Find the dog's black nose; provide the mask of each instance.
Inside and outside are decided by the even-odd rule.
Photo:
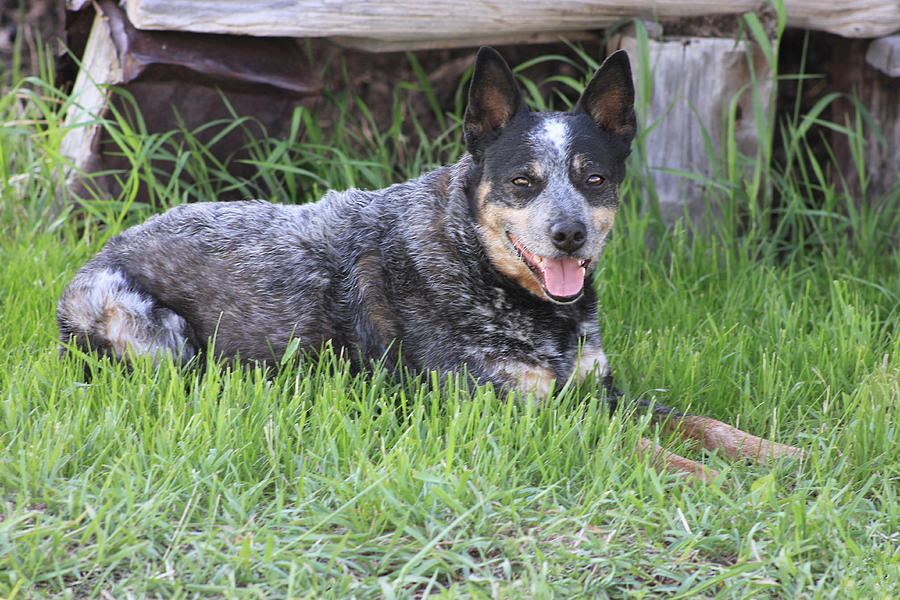
[[[584,244],[586,240],[587,234],[586,226],[581,221],[573,220],[564,220],[552,224],[550,228],[550,234],[553,244],[559,249],[565,252],[570,253],[580,249]]]

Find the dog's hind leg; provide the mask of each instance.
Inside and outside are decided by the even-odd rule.
[[[761,438],[714,419],[692,415],[679,415],[671,418],[665,422],[664,429],[680,434],[687,438],[697,440],[707,451],[721,449],[725,455],[732,459],[740,458],[753,460],[757,462],[785,457],[803,458],[803,451],[798,448]]]
[[[686,458],[665,449],[653,442],[645,438],[641,438],[638,445],[638,455],[643,458],[649,453],[651,465],[660,466],[673,473],[683,473],[703,482],[710,482],[718,478],[719,472],[700,463]]]
[[[660,406],[658,412],[654,406],[654,421],[660,421],[664,433],[675,433],[699,442],[702,447],[711,451],[720,450],[730,459],[749,459],[758,462],[785,457],[803,458],[803,451],[798,448],[758,437],[711,418],[680,414]],[[699,480],[708,482],[718,477],[718,472],[701,464],[673,453],[642,437],[638,451],[640,457],[651,451],[651,463],[661,463],[665,469],[674,472],[684,472]]]
[[[645,458],[649,453],[649,461],[651,465],[662,468],[670,472],[685,474],[696,480],[709,483],[719,477],[719,472],[700,463],[686,458],[665,449],[652,441],[642,437],[638,443],[637,451],[638,457]],[[643,400],[632,401],[628,399],[614,386],[612,375],[607,373],[602,380],[606,402],[612,413],[621,405],[634,401],[641,410],[650,410],[654,422],[666,422],[674,416],[681,414],[662,405]]]
[[[603,385],[611,411],[615,411],[620,403],[635,402],[641,410],[651,411],[653,422],[661,424],[665,433],[676,433],[699,442],[702,447],[712,451],[720,449],[730,459],[743,458],[761,462],[769,459],[785,457],[803,457],[803,451],[798,448],[758,437],[712,418],[689,415],[646,400],[628,400],[613,384],[611,374],[603,378]],[[638,451],[641,456],[652,451],[652,461],[673,472],[684,472],[700,480],[709,481],[719,476],[716,471],[666,450],[642,437]]]
[[[161,304],[123,271],[117,268],[93,266],[89,264],[78,273],[64,292],[57,307],[57,315],[63,354],[66,350],[65,344],[72,342],[83,351],[94,350],[101,354],[126,360],[133,355],[148,355],[155,363],[162,355],[169,354],[177,361],[188,362],[197,352],[191,340],[190,326],[184,318]]]

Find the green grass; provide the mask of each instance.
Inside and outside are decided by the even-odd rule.
[[[855,199],[825,176],[832,164],[771,165],[767,157],[737,157],[718,180],[710,202],[746,203],[748,184],[773,195],[731,213],[711,232],[666,231],[642,205],[653,201],[636,154],[625,186],[623,208],[597,280],[604,340],[620,385],[630,393],[710,416],[806,450],[807,459],[766,465],[742,464],[697,452],[674,439],[661,442],[724,472],[715,484],[690,486],[651,467],[631,452],[640,436],[657,436],[645,420],[625,413],[609,417],[591,390],[567,393],[540,411],[482,388],[471,394],[456,381],[427,374],[401,382],[378,370],[358,377],[327,351],[319,361],[290,361],[277,373],[212,366],[205,372],[139,363],[132,372],[92,360],[93,380],[85,384],[75,360],[58,360],[53,307],[68,278],[115,232],[152,212],[128,194],[55,212],[64,195],[58,150],[65,99],[54,93],[48,75],[9,87],[0,101],[0,597],[411,598],[893,598],[900,594],[900,339],[900,255],[896,242],[900,190],[883,198]],[[193,142],[112,123],[136,167],[121,178],[153,187],[160,207],[236,186],[254,196],[307,201],[327,186],[384,186],[459,152],[459,109],[447,118],[446,138],[401,135],[402,104],[410,93],[426,93],[421,79],[400,88],[396,122],[371,143],[354,136],[354,119],[369,118],[355,97],[333,97],[347,123],[337,135],[317,127],[314,114],[299,112],[291,140],[257,140],[258,178],[235,182]],[[772,135],[784,135],[805,157],[805,114],[785,123],[770,123]],[[191,186],[155,174],[150,155],[193,173]]]

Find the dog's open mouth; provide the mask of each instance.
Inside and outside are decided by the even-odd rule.
[[[506,233],[523,261],[537,277],[546,294],[554,301],[563,303],[574,302],[582,295],[586,271],[590,264],[590,259],[574,258],[555,259],[538,256],[527,249],[515,236],[508,232]]]

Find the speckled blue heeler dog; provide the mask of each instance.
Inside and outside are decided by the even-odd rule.
[[[129,354],[170,354],[185,363],[213,340],[216,354],[248,361],[278,362],[293,337],[312,352],[328,340],[358,361],[381,360],[415,370],[466,371],[478,382],[544,399],[569,379],[602,378],[613,409],[622,399],[612,386],[608,362],[601,346],[595,290],[590,282],[616,215],[626,161],[636,129],[633,83],[627,54],[618,51],[603,62],[572,111],[532,113],[527,110],[510,68],[496,51],[483,47],[476,59],[464,125],[467,152],[457,163],[382,190],[330,192],[317,203],[295,207],[257,202],[203,203],[179,206],[115,237],[75,277],[58,303],[58,320],[62,342],[127,361]],[[711,448],[720,447],[730,456],[755,458],[800,454],[798,449],[757,438],[715,420],[687,415],[656,406],[653,415]],[[667,452],[644,440],[641,449],[672,467],[703,479],[716,475],[700,465]]]

